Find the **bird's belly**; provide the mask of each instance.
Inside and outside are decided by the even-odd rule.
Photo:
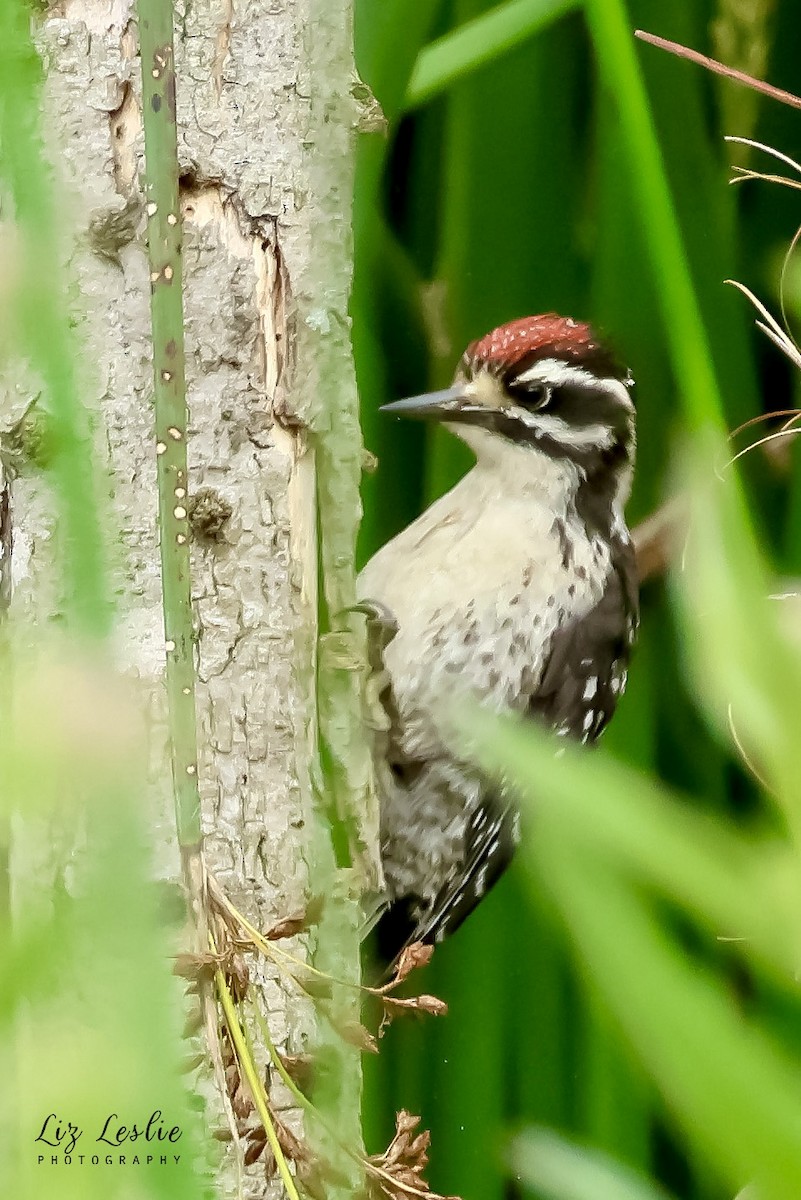
[[[385,659],[400,720],[398,748],[404,758],[423,759],[442,751],[450,740],[447,733],[454,701],[471,698],[496,711],[504,709],[524,710],[537,689],[553,633],[588,612],[601,596],[609,565],[587,547],[587,566],[576,575],[575,562],[567,570],[560,549],[550,558],[524,564],[514,576],[485,590],[454,586],[419,594],[396,613],[400,631],[386,649]]]
[[[569,505],[531,503],[530,497],[502,505],[456,503],[453,496],[429,510],[372,559],[359,578],[359,597],[379,602],[394,615],[398,632],[385,648],[383,658],[391,686],[387,756],[381,778],[381,839],[388,898],[393,902],[411,898],[413,928],[419,931],[445,895],[464,878],[476,897],[497,875],[510,853],[504,801],[487,788],[487,781],[467,759],[453,719],[460,706],[476,702],[492,710],[527,710],[538,695],[557,632],[586,616],[601,601],[612,569],[610,544],[589,534]],[[477,855],[475,879],[466,877],[472,855]],[[476,845],[479,828],[491,838],[483,848]]]

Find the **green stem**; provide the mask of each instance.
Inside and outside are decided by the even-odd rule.
[[[151,296],[156,444],[167,686],[173,779],[179,841],[185,854],[200,844],[201,834],[197,765],[194,650],[190,585],[190,557],[188,517],[187,418],[182,292],[182,225],[179,196],[172,6],[169,0],[138,0],[146,162],[146,189]]]
[[[710,423],[725,431],[724,411],[700,307],[693,283],[642,73],[636,56],[632,27],[623,0],[585,0],[585,10],[604,81],[615,98],[625,152],[629,159],[629,178],[637,199],[665,323],[666,336],[687,419],[693,430]]]

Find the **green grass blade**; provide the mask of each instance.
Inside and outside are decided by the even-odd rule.
[[[545,837],[536,855],[538,869],[545,871],[582,959],[602,990],[617,1019],[683,1125],[689,1141],[705,1151],[727,1177],[732,1191],[753,1177],[765,1185],[764,1195],[772,1200],[793,1200],[801,1187],[801,1155],[798,1142],[798,1111],[801,1100],[796,1061],[758,1021],[745,1021],[728,987],[670,940],[634,890],[594,863],[592,855],[574,854],[568,839]]]
[[[617,103],[622,139],[628,161],[630,184],[637,198],[653,272],[658,283],[667,340],[677,380],[682,381],[680,396],[688,422],[693,429],[708,423],[724,429],[723,408],[702,317],[691,275],[646,89],[635,51],[632,27],[623,0],[586,0],[585,9],[602,74]]]
[[[548,1200],[667,1200],[667,1194],[605,1155],[577,1146],[546,1130],[535,1129],[527,1131],[513,1141],[509,1157],[511,1168],[515,1176]]]
[[[729,448],[722,442],[712,454],[694,463],[690,456],[682,485],[689,498],[689,526],[681,569],[674,572],[673,582],[687,654],[686,660],[694,691],[723,737],[742,745],[749,760],[755,763],[795,840],[796,852],[801,858],[801,745],[798,738],[797,710],[801,678],[801,652],[797,643],[781,625],[777,602],[769,599],[771,584],[763,548],[747,535],[740,506],[740,495],[729,474],[716,479],[711,462],[725,463]]]
[[[411,109],[420,106],[448,88],[455,81],[519,44],[567,13],[579,7],[578,0],[510,0],[487,13],[469,21],[456,30],[429,44],[420,54],[407,89],[405,107]]]
[[[670,898],[704,925],[712,935],[746,936],[750,951],[781,977],[792,978],[798,958],[796,926],[801,897],[792,873],[793,860],[772,843],[762,845],[738,834],[709,815],[678,802],[658,783],[604,756],[566,747],[562,757],[555,757],[553,739],[534,728],[472,719],[473,750],[488,769],[508,775],[535,804],[537,827],[545,815],[571,835],[572,841],[636,882]]]
[[[52,636],[36,655],[18,652],[14,712],[0,764],[0,819],[14,814],[14,913],[0,913],[0,1059],[6,1072],[0,1107],[0,1139],[9,1152],[2,1161],[3,1194],[24,1200],[52,1194],[62,1200],[121,1200],[132,1195],[131,1171],[136,1171],[135,1193],[143,1200],[200,1200],[208,1195],[202,1175],[213,1154],[193,1105],[196,1082],[181,1073],[190,1048],[179,1033],[186,1014],[181,985],[170,969],[178,932],[168,921],[160,889],[155,885],[149,810],[141,801],[147,789],[146,749],[140,736],[139,695],[110,674],[76,664],[70,641]],[[151,1114],[161,1112],[165,1128],[180,1127],[176,1142],[140,1139],[115,1146],[98,1140],[108,1117],[141,1131]],[[82,1132],[71,1162],[64,1147],[34,1141],[50,1111],[73,1121]],[[85,830],[79,849],[65,839]]]
[[[108,634],[112,617],[103,529],[99,511],[97,482],[99,475],[87,413],[80,399],[74,337],[57,266],[61,259],[52,180],[44,157],[40,120],[43,85],[42,65],[31,40],[31,10],[24,0],[5,0],[0,7],[0,180],[4,181],[19,241],[20,263],[9,312],[2,317],[18,327],[19,343],[43,382],[52,432],[53,453],[48,473],[54,489],[60,516],[59,562],[64,582],[64,616],[76,632],[93,637]]]

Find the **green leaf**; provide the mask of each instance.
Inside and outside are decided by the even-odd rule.
[[[405,96],[407,110],[420,106],[451,86],[455,81],[516,46],[567,13],[579,7],[578,0],[510,0],[487,13],[469,21],[453,32],[434,41],[420,53]]]
[[[622,147],[627,160],[628,177],[642,219],[652,270],[659,286],[668,343],[677,378],[683,382],[680,396],[688,421],[695,430],[707,424],[723,428],[723,407],[701,314],[655,128],[654,119],[634,46],[632,27],[623,0],[586,0],[585,11],[604,81],[615,98],[619,118]]]
[[[801,643],[786,636],[776,602],[770,600],[771,585],[764,556],[751,531],[739,491],[730,474],[717,475],[731,455],[722,441],[702,460],[697,454],[689,457],[682,490],[690,497],[688,534],[680,567],[673,574],[673,584],[683,626],[687,662],[695,690],[719,729],[742,744],[767,781],[801,853],[801,741],[798,737],[797,700],[801,687]]]
[[[606,1155],[577,1146],[547,1130],[531,1128],[514,1139],[509,1156],[511,1168],[517,1179],[550,1200],[667,1200],[667,1193],[624,1167]]]
[[[565,917],[576,948],[637,1053],[657,1083],[690,1142],[706,1153],[728,1180],[733,1191],[752,1178],[760,1182],[769,1200],[791,1200],[801,1194],[801,1157],[798,1114],[801,1109],[801,1092],[796,1061],[765,1029],[758,1019],[748,1020],[740,1011],[732,991],[668,936],[638,892],[613,871],[564,838],[545,835],[529,844],[525,859],[530,869],[543,872]]]
[[[525,800],[524,816],[529,816],[533,838],[540,839],[546,827],[554,838],[565,837],[580,853],[587,853],[634,884],[644,885],[679,904],[713,935],[744,939],[744,949],[785,980],[794,978],[800,951],[797,917],[801,900],[796,858],[788,846],[774,840],[761,841],[739,835],[722,822],[681,802],[667,789],[638,772],[601,755],[560,744],[557,758],[554,740],[535,727],[473,717],[468,719],[472,752],[490,770],[515,785]]]

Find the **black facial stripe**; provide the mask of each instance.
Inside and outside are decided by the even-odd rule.
[[[600,465],[611,450],[591,445],[582,446],[560,441],[556,436],[540,431],[527,423],[523,417],[502,409],[471,407],[463,409],[455,409],[445,418],[450,422],[474,425],[495,433],[518,445],[529,445],[555,459],[569,459],[586,470],[592,469],[594,465]],[[630,439],[628,425],[626,425],[621,440],[624,444],[624,453]],[[549,407],[546,411],[560,417],[562,413]],[[583,427],[578,422],[574,428]]]
[[[455,409],[447,417],[448,421],[480,427],[504,437],[515,444],[537,446],[553,457],[572,457],[567,447],[561,446],[550,438],[538,435],[523,419],[501,409],[478,407]]]
[[[500,435],[517,445],[528,445],[556,460],[570,460],[583,474],[575,498],[575,512],[589,533],[610,537],[613,518],[612,506],[618,489],[621,473],[631,461],[631,428],[627,424],[625,435],[607,448],[569,446],[548,435],[538,435],[520,418],[498,409],[474,408],[454,411],[447,419],[483,428]]]
[[[548,411],[559,417],[572,427],[583,428],[593,424],[609,425],[618,436],[625,434],[631,419],[631,411],[621,403],[620,399],[604,390],[580,385],[564,385],[553,389],[552,400],[548,407]]]
[[[581,384],[548,385],[534,384],[530,387],[508,383],[507,388],[515,401],[526,409],[538,408],[537,399],[545,389],[548,393],[546,402],[541,405],[542,410],[559,418],[572,428],[581,429],[596,424],[609,426],[616,437],[626,441],[629,434],[632,417],[631,409],[613,394],[589,383],[585,386]]]

